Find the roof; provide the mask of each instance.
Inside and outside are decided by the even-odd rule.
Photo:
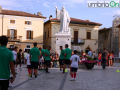
[[[111,30],[112,30],[112,27],[108,28],[102,28],[98,30],[100,31]]]
[[[91,25],[96,25],[101,26],[102,24],[94,22],[92,22],[88,20],[84,20],[73,18],[72,17],[70,23],[73,24],[78,24]],[[56,18],[53,18],[45,22],[45,24],[51,21],[57,22],[61,22]]]
[[[2,9],[0,13],[0,14],[9,15],[22,16],[30,17],[41,18],[45,18],[46,20],[46,17],[42,16],[40,16],[33,14],[21,11],[8,10]]]

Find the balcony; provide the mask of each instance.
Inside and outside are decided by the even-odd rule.
[[[20,42],[22,40],[22,36],[18,36],[16,37],[12,36],[8,36],[9,43],[10,42]]]
[[[85,44],[85,39],[80,39],[79,37],[78,41],[74,41],[74,39],[71,39],[71,44],[74,45],[81,45]]]

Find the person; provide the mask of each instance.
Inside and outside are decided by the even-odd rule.
[[[107,53],[106,49],[104,47],[104,50],[102,52],[102,66],[104,70],[106,66]]]
[[[109,68],[111,66],[112,67],[113,66],[112,55],[112,51],[108,52],[110,53],[109,56]]]
[[[78,55],[76,54],[78,53],[76,49],[74,52],[74,56],[73,54],[70,59],[71,63],[71,80],[70,78],[71,81],[76,80],[76,74],[78,67],[78,63],[80,63],[80,59]]]
[[[48,69],[50,65],[50,59],[51,61],[50,57],[50,53],[51,47],[49,45],[48,48],[45,52],[45,56],[46,64],[46,73],[50,73],[48,70]]]
[[[30,57],[29,50],[28,52],[25,59],[27,62],[28,74],[28,76],[31,76],[31,68]]]
[[[112,58],[114,64],[114,51],[112,51]]]
[[[1,90],[8,90],[9,85],[10,71],[11,70],[12,75],[13,73],[13,77],[11,79],[11,83],[13,83],[15,79],[16,75],[15,72],[14,63],[13,54],[10,50],[6,48],[8,42],[8,38],[5,36],[1,36],[0,39],[0,45],[1,43],[0,48],[0,84]]]
[[[99,59],[98,64],[99,67],[101,64],[101,59],[102,55],[100,51],[98,55],[98,61]]]
[[[107,66],[109,66],[109,51],[107,54],[106,65]]]
[[[53,56],[51,54],[50,59],[51,59],[50,64],[51,69],[53,67],[53,63],[52,59],[53,61]]]
[[[65,73],[66,65],[69,65],[70,71],[71,73],[71,70],[70,59],[72,52],[72,50],[68,48],[68,44],[65,45],[66,50],[65,48],[65,52],[64,56],[65,56],[63,69],[63,73]]]
[[[65,51],[64,51],[62,46],[60,46],[60,50],[61,50],[60,54],[59,63],[60,67],[60,71],[62,71],[62,68],[64,64],[63,63]]]
[[[89,50],[88,54],[90,58],[91,56],[92,58],[92,50],[93,49]]]
[[[41,56],[39,57],[42,57],[43,55],[44,60],[43,65],[44,63],[44,69],[46,72],[46,64],[45,55],[45,51],[47,50],[40,48],[39,49],[41,52]]]
[[[18,58],[17,60],[17,55],[18,47],[14,47],[14,50],[12,51],[13,55],[14,62],[14,66],[15,68],[15,63],[16,65]],[[16,71],[15,74],[17,74]]]
[[[58,66],[58,62],[59,64],[58,59],[59,61],[59,56],[57,52],[55,52],[55,54],[53,56],[53,66],[57,68]]]
[[[26,64],[27,60],[26,62],[26,57],[28,53],[26,53],[30,51],[25,52],[27,51],[24,51],[24,61],[25,59],[24,64]]]
[[[39,65],[38,63],[39,69],[37,70],[42,70],[42,66],[43,58],[42,56],[39,61]]]
[[[37,47],[37,42],[34,42],[33,45],[34,47],[30,50],[30,54],[31,68],[31,80],[32,78],[33,69],[34,69],[35,79],[37,78],[37,75],[38,63],[40,59],[40,52],[38,48]]]
[[[18,58],[17,62],[15,70],[16,69],[17,70],[18,63],[20,65],[19,69],[22,70],[21,68],[22,62],[21,63],[22,59],[22,50],[21,48],[17,54],[17,60]]]

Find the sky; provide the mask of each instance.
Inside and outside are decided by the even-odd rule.
[[[22,11],[30,13],[36,13],[37,15],[37,12],[41,12],[43,16],[47,17],[46,21],[47,20],[48,20],[50,15],[52,15],[54,19],[56,17],[55,6],[57,6],[60,11],[62,8],[62,6],[65,6],[65,8],[68,12],[70,16],[71,17],[84,20],[89,20],[93,22],[101,23],[103,25],[99,28],[103,28],[105,27],[107,28],[112,27],[112,22],[114,18],[113,16],[115,15],[119,15],[120,13],[120,8],[87,8],[87,0],[0,0],[0,7],[1,5],[3,9],[13,10]],[[91,0],[89,1],[94,1],[92,0]],[[100,1],[98,0],[96,0],[98,1]],[[101,1],[103,0],[100,0]]]

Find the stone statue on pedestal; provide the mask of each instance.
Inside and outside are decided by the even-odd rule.
[[[60,31],[58,32],[65,32],[70,33],[70,29],[69,24],[71,20],[70,21],[70,17],[68,13],[65,9],[64,5],[60,11],[59,9],[58,11],[57,6],[55,6],[56,10],[56,17],[59,21],[60,19]]]

